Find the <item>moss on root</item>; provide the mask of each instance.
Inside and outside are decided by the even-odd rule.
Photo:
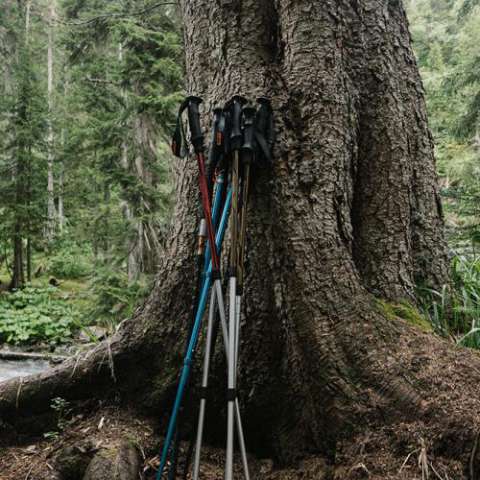
[[[404,301],[397,303],[391,303],[382,299],[377,299],[377,304],[380,311],[386,318],[392,320],[401,319],[418,328],[426,332],[433,332],[433,327],[429,321],[418,309],[418,308],[406,301]]]

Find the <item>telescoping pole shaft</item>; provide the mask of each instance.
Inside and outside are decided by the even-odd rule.
[[[176,427],[178,412],[182,402],[185,389],[191,371],[191,367],[194,353],[198,340],[202,320],[206,307],[206,303],[212,280],[212,270],[213,266],[212,261],[206,273],[196,317],[184,362],[174,404],[170,418],[159,467],[156,478],[157,480],[161,480],[161,478],[167,462],[171,445]],[[228,221],[232,197],[230,191],[227,196],[216,238],[216,246],[219,251],[222,245]]]
[[[204,361],[200,406],[198,423],[195,455],[193,476],[193,480],[198,480],[202,445],[206,402],[206,397],[208,386],[208,377],[210,364],[212,343],[211,340],[211,326],[213,326],[213,316],[215,312],[215,302],[218,301],[218,309],[221,321],[222,332],[227,363],[229,362],[229,337],[225,313],[225,306],[223,303],[223,298],[218,295],[218,291],[221,287],[217,282],[215,286],[212,290],[208,325],[206,347]],[[250,479],[243,428],[238,398],[236,398],[234,409],[241,455],[245,478],[246,480]]]
[[[236,326],[235,367],[237,372],[238,366],[240,335],[241,309],[242,299],[244,288],[245,267],[244,269],[246,242],[246,231],[250,182],[251,166],[254,160],[255,149],[254,142],[256,109],[252,107],[248,106],[243,108],[243,123],[244,127],[243,142],[241,150],[241,154],[243,170],[242,189],[241,197],[242,201],[240,213],[240,226],[238,252],[237,262],[238,268],[238,274],[236,304]]]
[[[210,249],[208,244],[205,254],[205,247],[207,235],[206,220],[202,218],[200,224],[198,239],[197,255],[198,263],[198,268],[200,275],[196,288],[195,305],[195,309],[188,335],[188,339],[190,338],[199,302],[199,298],[205,279],[205,274],[207,271],[211,260]],[[224,173],[220,171],[215,180],[214,194],[212,212],[212,221],[214,225],[217,225],[221,213],[224,184]],[[171,464],[168,477],[171,480],[176,478],[178,454],[178,446],[180,439],[180,435],[182,411],[180,411],[173,443],[171,450]],[[187,341],[186,349],[189,347]]]
[[[236,273],[238,250],[238,207],[239,185],[239,154],[242,143],[242,132],[241,128],[242,106],[247,102],[243,97],[235,96],[231,101],[230,109],[231,113],[231,144],[233,153],[232,172],[232,210],[230,218],[231,246],[229,276],[229,312],[228,335],[228,371],[227,410],[227,436],[226,451],[225,480],[233,480],[233,475],[234,429],[234,413],[236,400],[235,379],[236,311],[236,291],[237,271]]]
[[[205,166],[204,147],[204,136],[200,124],[199,105],[203,102],[200,97],[190,96],[185,102],[188,108],[188,116],[192,142],[197,160],[199,172],[199,184],[204,215],[207,226],[207,232],[209,241],[211,258],[211,266],[205,277],[196,317],[182,371],[172,414],[170,420],[157,478],[160,479],[168,457],[173,437],[176,429],[178,413],[180,409],[188,379],[190,375],[191,365],[198,338],[203,315],[206,307],[207,296],[213,277],[214,281],[220,280],[220,271],[219,258],[217,252],[219,247],[217,247],[213,225],[209,191]]]

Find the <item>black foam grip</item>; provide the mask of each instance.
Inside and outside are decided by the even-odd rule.
[[[199,97],[191,96],[187,98],[188,104],[188,114],[189,124],[191,135],[191,141],[194,147],[196,153],[202,152],[204,148],[204,138],[203,133],[201,127],[200,120],[199,105],[204,101]]]
[[[254,132],[255,123],[256,109],[252,107],[243,107],[243,117],[244,135],[242,149],[248,151],[253,151],[255,147],[254,142]]]
[[[241,126],[242,114],[242,106],[246,103],[246,99],[238,95],[235,95],[230,102],[231,106],[230,110],[231,114],[231,130],[230,135],[233,149],[238,149],[241,147],[242,137],[242,130]]]

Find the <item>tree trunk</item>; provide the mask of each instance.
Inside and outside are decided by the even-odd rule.
[[[48,150],[47,159],[47,214],[46,237],[47,241],[51,242],[55,236],[56,218],[54,191],[54,141],[53,118],[54,101],[53,97],[54,93],[53,75],[54,63],[54,32],[55,10],[55,0],[49,0],[48,11],[48,17],[49,21],[48,30],[47,69],[47,84],[48,106],[48,129],[47,146]]]
[[[17,139],[17,147],[15,153],[14,183],[15,185],[15,199],[16,207],[14,213],[13,240],[13,268],[11,284],[11,288],[15,289],[22,288],[25,282],[24,267],[24,251],[23,238],[25,231],[26,222],[25,215],[25,210],[28,203],[28,193],[25,187],[26,180],[30,178],[29,172],[26,171],[30,163],[30,157],[31,151],[28,145],[24,133],[20,131],[23,130],[28,122],[28,105],[29,99],[26,94],[27,89],[26,84],[28,80],[22,77],[20,88],[20,97],[17,122],[17,126],[21,133]],[[30,26],[31,1],[27,0],[25,5],[19,4],[22,15],[24,7],[24,15],[25,27],[23,41],[23,46],[26,50],[29,44]]]
[[[335,478],[405,479],[405,462],[421,453],[426,474],[433,468],[454,479],[475,478],[480,463],[476,455],[480,405],[476,386],[480,380],[479,356],[383,314],[377,300],[412,300],[416,283],[437,286],[449,281],[440,202],[437,191],[432,138],[427,126],[423,91],[409,37],[404,9],[400,1],[348,0],[300,0],[230,1],[182,0],[185,30],[188,91],[206,99],[203,118],[206,126],[211,110],[238,92],[252,99],[264,95],[272,97],[277,127],[274,164],[271,170],[256,169],[249,213],[247,272],[241,349],[240,392],[248,449],[253,455],[273,457],[279,466],[295,466],[298,460],[314,456],[324,457],[336,466]],[[160,413],[165,423],[177,381],[193,299],[193,257],[198,197],[196,164],[192,159],[175,162],[176,194],[174,221],[168,248],[160,256],[160,269],[152,294],[134,318],[123,323],[113,338],[82,357],[37,378],[10,381],[0,387],[0,414],[5,421],[20,420],[44,409],[54,395],[72,399],[115,392],[144,410]],[[211,392],[207,440],[224,446],[225,363],[219,347],[212,369],[216,387]],[[287,478],[318,478],[300,469]]]
[[[58,225],[60,234],[62,235],[65,223],[64,204],[64,163],[63,161],[59,164],[58,183]],[[64,137],[65,133],[62,129],[62,143],[64,143]]]

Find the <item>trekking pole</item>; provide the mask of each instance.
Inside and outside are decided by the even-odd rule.
[[[267,167],[271,166],[272,162],[272,151],[275,139],[275,128],[273,114],[270,100],[264,96],[256,99],[260,106],[257,113],[255,123],[256,160],[257,164],[262,164],[262,166]]]
[[[211,190],[210,195],[214,195],[212,211],[212,216],[213,226],[216,227],[218,222],[218,213],[225,199],[224,180],[226,176],[225,151],[225,133],[227,125],[226,116],[223,108],[215,108],[214,113],[212,136],[212,140],[209,152],[209,160],[207,170],[207,179],[209,187],[214,183],[212,179],[216,178],[214,186]],[[197,435],[193,429],[188,449],[185,458],[183,479],[187,480]],[[219,320],[219,313],[215,306],[215,323],[211,341],[213,346],[212,350],[212,357],[215,346]],[[210,250],[208,245],[205,257],[205,270],[207,269],[210,259]]]
[[[219,160],[217,143],[219,135],[218,134],[222,127],[220,124],[223,114],[223,109],[214,109],[214,123],[213,136],[208,160],[207,175],[207,183],[209,191],[209,200],[211,201],[214,190],[215,194],[214,204],[212,212],[212,222],[216,225],[221,207],[220,203],[223,193],[223,177],[218,177],[214,187],[214,174]],[[190,338],[195,318],[200,293],[204,279],[204,274],[208,267],[210,259],[210,250],[205,256],[205,247],[207,235],[207,228],[205,218],[201,218],[197,243],[196,262],[196,271],[197,279],[194,300],[195,307],[188,331],[188,339]],[[172,150],[175,155],[182,158],[184,155],[184,137],[183,126],[181,122],[181,118],[183,111],[189,106],[189,98],[182,105],[178,116],[176,130],[172,139]],[[168,478],[172,480],[176,477],[177,470],[178,448],[180,439],[181,421],[181,413],[182,409],[179,414],[179,419],[175,433],[171,456],[172,458]],[[185,347],[188,348],[188,340]]]
[[[180,108],[179,116],[188,107],[188,116],[191,135],[191,140],[195,153],[199,170],[199,184],[210,249],[211,263],[203,284],[203,287],[192,332],[185,357],[176,397],[169,423],[159,469],[156,478],[160,480],[168,458],[173,438],[176,430],[178,413],[183,400],[186,387],[191,370],[191,365],[197,342],[209,288],[213,279],[219,300],[223,301],[223,295],[221,287],[221,283],[219,259],[217,251],[221,244],[217,246],[213,226],[209,190],[206,176],[204,150],[204,136],[202,132],[200,123],[199,106],[203,101],[198,97],[192,96],[187,98]],[[177,143],[180,137],[184,137],[183,130],[179,133],[181,122],[177,117],[177,128],[172,146],[173,151],[181,152],[181,146]]]
[[[237,375],[238,365],[240,334],[241,312],[242,299],[244,288],[244,279],[245,273],[244,268],[246,236],[246,228],[249,192],[250,188],[250,178],[251,166],[254,160],[255,149],[254,140],[256,108],[252,107],[243,107],[244,140],[241,151],[243,171],[242,188],[242,201],[240,217],[240,228],[238,254],[237,260],[238,278],[236,296],[236,334],[235,357],[235,370]]]
[[[190,338],[200,294],[205,277],[205,272],[207,271],[211,258],[209,245],[208,244],[205,252],[205,247],[207,234],[206,227],[206,221],[202,218],[200,224],[200,228],[198,237],[197,252],[199,278],[197,284],[197,292],[195,296],[195,306],[194,315],[191,327],[189,328],[188,339]],[[215,181],[215,185],[213,189],[214,193],[212,212],[212,221],[215,226],[218,222],[222,207],[222,202],[224,187],[224,173],[220,172],[216,177]],[[174,442],[172,449],[172,462],[169,474],[169,480],[176,479],[177,465],[178,449],[180,438],[179,430],[181,426],[177,426]],[[186,468],[188,470],[188,458]],[[188,349],[188,340],[186,346]]]
[[[203,100],[198,97],[192,96],[187,98],[188,104],[188,115],[191,134],[191,142],[194,147],[195,154],[197,161],[199,172],[199,185],[201,193],[202,204],[207,225],[207,231],[212,260],[213,272],[219,271],[219,261],[215,245],[215,235],[212,222],[212,216],[209,189],[207,182],[207,176],[205,167],[204,144],[204,136],[202,132],[200,123],[199,106]]]
[[[214,320],[215,314],[219,314],[225,350],[228,364],[228,332],[224,306],[219,304],[217,309],[216,300],[216,290],[214,289],[211,294],[211,298],[206,339],[206,346],[204,356],[204,363],[199,413],[193,475],[193,480],[198,480],[199,474],[201,451],[203,436],[205,413],[208,389],[208,381],[210,364],[213,354],[214,342],[213,344],[214,332]],[[246,479],[250,479],[245,444],[238,400],[235,401],[235,417],[236,419],[243,465]],[[224,136],[221,135],[217,137],[217,147],[224,140]],[[222,124],[221,121],[217,129],[222,130]],[[216,122],[213,127],[216,128]]]
[[[195,309],[193,310],[192,319],[189,325],[187,338],[190,338],[195,320],[196,312],[196,307],[198,304],[201,290],[204,279],[205,247],[207,234],[205,218],[201,218],[199,226],[199,230],[197,238],[196,263],[196,271],[197,279],[194,300]],[[169,480],[174,480],[176,475],[178,456],[178,447],[180,439],[180,435],[179,431],[182,428],[179,419],[178,425],[175,431],[172,450],[172,458],[170,471],[168,476]],[[187,340],[185,347],[184,357],[187,354],[188,344]],[[181,418],[181,411],[179,415]]]
[[[227,420],[227,436],[226,453],[225,480],[232,480],[233,476],[234,427],[234,412],[236,400],[235,379],[236,309],[236,288],[237,274],[236,269],[238,250],[238,206],[239,184],[239,155],[242,144],[242,132],[241,128],[242,106],[247,102],[242,96],[234,96],[230,102],[231,120],[231,132],[230,136],[233,155],[231,178],[232,178],[232,211],[230,217],[231,250],[230,255],[229,278],[229,292],[228,361]]]
[[[223,299],[219,259],[215,244],[215,236],[213,227],[206,175],[205,170],[203,136],[200,125],[199,106],[202,102],[201,98],[192,96],[186,100],[189,101],[188,112],[191,135],[191,140],[196,154],[199,171],[199,178],[202,201],[205,213],[212,265],[212,270],[213,286],[216,291],[217,299],[219,303],[219,311],[221,311],[224,304]],[[232,189],[232,206],[235,193]],[[240,140],[241,142],[241,131],[239,128]],[[241,107],[240,109],[240,117],[241,115]]]
[[[172,440],[175,430],[178,413],[182,402],[185,389],[190,374],[193,357],[197,344],[203,315],[205,311],[207,298],[212,281],[213,264],[211,260],[208,270],[206,272],[196,316],[183,366],[174,404],[170,418],[159,467],[156,478],[157,480],[161,480],[162,475],[167,462]],[[216,247],[219,251],[222,245],[229,217],[232,197],[231,189],[227,195],[216,237]]]
[[[211,354],[213,346],[212,340],[213,336],[214,318],[216,310],[216,290],[212,290],[207,331],[202,380],[199,415],[197,432],[193,476],[193,480],[198,480],[199,476],[201,449],[202,445],[206,405],[208,390],[208,382],[210,363],[212,356]],[[246,480],[250,479],[243,429],[238,399],[235,399],[235,416],[236,420],[243,467]],[[225,352],[227,357],[227,362],[229,361],[228,354],[228,335],[224,310],[218,305],[218,310],[220,314],[222,326],[222,332],[224,339]]]

